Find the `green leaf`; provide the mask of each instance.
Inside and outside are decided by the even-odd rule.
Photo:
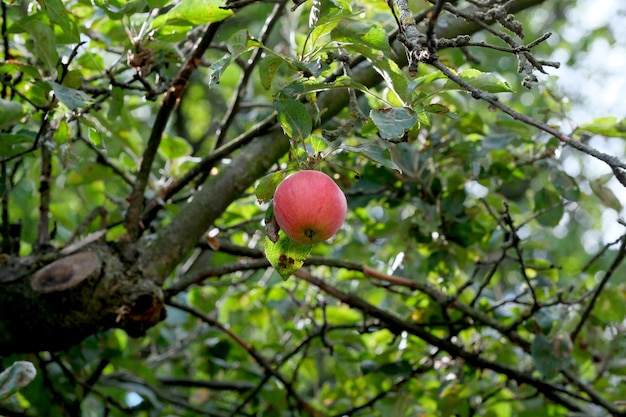
[[[536,217],[536,221],[543,226],[552,227],[558,225],[564,213],[564,209],[561,203],[559,195],[554,191],[545,187],[535,193],[534,201],[535,205],[534,209],[535,213],[545,210],[547,210]]]
[[[33,381],[37,373],[35,367],[31,362],[23,361],[17,361],[10,366],[1,373],[0,374],[0,401],[6,399]]]
[[[551,183],[560,194],[564,198],[570,201],[577,201],[580,197],[580,190],[575,180],[564,172],[562,171],[557,171],[551,175]]]
[[[268,91],[271,87],[274,79],[279,69],[285,62],[280,56],[268,54],[263,58],[260,61],[258,66],[261,85]]]
[[[572,343],[568,336],[563,334],[558,335],[554,338],[550,339],[542,334],[537,334],[531,345],[531,354],[536,368],[545,378],[550,379],[555,378],[561,370],[566,369],[570,363],[572,351]]]
[[[392,139],[401,137],[407,131],[414,127],[418,120],[417,115],[414,111],[408,108],[386,108],[382,109],[375,109],[370,111],[370,116],[377,127],[379,131],[380,136],[385,139]]]
[[[165,134],[162,139],[158,149],[159,154],[168,160],[171,160],[189,155],[191,154],[192,148],[190,144],[183,138]]]
[[[114,86],[111,90],[111,97],[109,110],[107,116],[110,120],[114,120],[119,117],[124,108],[124,93],[122,88],[118,86]]]
[[[405,103],[410,103],[414,88],[409,79],[396,62],[390,59],[384,54],[367,47],[359,44],[360,45],[351,45],[350,49],[365,56],[385,81],[387,86]]]
[[[604,117],[595,119],[578,127],[577,132],[585,132],[602,135],[608,137],[615,137],[626,138],[626,119],[622,119],[620,120],[612,116],[610,117]]]
[[[179,5],[173,8],[165,14],[154,19],[153,27],[157,27],[166,24],[183,24],[200,25],[208,23],[221,21],[229,17],[233,14],[232,10],[222,9],[221,7],[225,3],[221,0],[186,0],[179,3]]]
[[[469,83],[474,87],[490,93],[513,92],[512,88],[508,84],[508,83],[495,73],[484,72],[474,69],[466,69],[458,74],[458,76]],[[443,87],[445,89],[451,89],[455,90],[462,89],[459,85],[450,80],[448,80]]]
[[[251,49],[251,47],[255,47],[259,45],[259,43],[255,41],[252,41],[247,29],[242,29],[231,36],[228,41],[226,45],[228,50],[233,58],[234,58]]]
[[[312,133],[312,123],[311,118],[304,104],[299,101],[292,99],[281,99],[275,101],[275,108],[278,113],[278,119],[286,135],[290,137],[292,140],[301,141],[307,138]]]
[[[58,61],[58,54],[56,48],[56,38],[54,32],[51,28],[40,21],[32,20],[26,26],[26,30],[29,32],[33,39],[32,53],[44,64],[48,73],[52,73]]]
[[[340,42],[367,46],[377,50],[386,52],[390,51],[387,32],[380,25],[368,23],[361,20],[347,19],[343,19],[331,32],[331,36],[332,40]]]
[[[300,269],[311,250],[312,244],[302,244],[294,241],[281,233],[278,241],[274,243],[268,238],[266,238],[265,245],[265,253],[268,260],[285,281],[293,273]]]
[[[361,369],[364,374],[375,372],[379,372],[385,374],[389,376],[398,377],[410,377],[413,373],[413,367],[410,361],[406,360],[394,361],[396,362],[379,363],[367,360],[361,363]]]
[[[589,181],[590,187],[594,194],[599,197],[602,203],[607,207],[609,207],[619,212],[622,210],[622,204],[618,198],[610,188],[603,185],[601,180]]]
[[[17,102],[1,99],[0,100],[0,129],[10,127],[18,123],[21,118],[26,114],[26,110],[22,104]]]
[[[69,88],[77,89],[81,86],[83,79],[83,77],[81,71],[77,70],[70,70],[72,71],[68,71],[63,81],[62,85],[63,85]]]
[[[397,164],[392,160],[391,153],[389,149],[373,144],[366,144],[357,146],[341,145],[339,148],[349,152],[353,152],[363,156],[389,169],[401,172],[401,170]]]
[[[626,317],[626,293],[617,289],[614,286],[612,290],[608,288],[601,293],[594,305],[593,312],[602,322],[607,323],[612,321],[617,322]]]
[[[13,155],[32,147],[34,141],[35,133],[31,135],[24,134],[24,132],[20,133],[14,134],[8,134],[0,133],[0,157],[5,157]],[[0,107],[0,109],[0,119],[2,112]]]
[[[61,29],[63,33],[68,39],[70,43],[78,43],[80,40],[80,36],[77,28],[73,21],[71,20],[63,3],[61,0],[39,0],[39,2],[43,7],[51,22],[57,24]]]
[[[96,181],[110,181],[111,171],[109,168],[95,163],[80,164],[77,169],[71,170],[67,178],[67,185],[72,186],[85,184],[89,184]]]
[[[267,175],[261,178],[255,188],[255,194],[259,203],[267,202],[272,199],[276,188],[282,181],[286,175],[286,171],[281,170]]]
[[[92,103],[93,101],[89,96],[82,91],[64,86],[52,81],[48,81],[54,92],[56,97],[66,106],[71,110],[74,110],[79,107],[84,107]]]
[[[337,12],[330,14],[332,13],[325,14],[321,13],[321,16],[315,27],[311,32],[310,37],[312,48],[325,36],[331,33],[332,30],[335,29],[342,19],[350,15],[348,11],[341,9],[333,9]],[[320,2],[322,8],[327,7],[332,3],[330,2]]]
[[[225,55],[225,56],[215,61],[210,65],[209,70],[209,85],[214,85],[219,84],[222,75],[224,71],[229,65],[231,61],[231,55]]]

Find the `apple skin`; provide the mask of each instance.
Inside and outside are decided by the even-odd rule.
[[[290,238],[298,243],[313,244],[327,240],[335,234],[344,222],[347,212],[347,201],[343,192],[331,178],[322,172],[311,170],[303,170],[290,175],[278,185],[274,195],[274,216],[281,230]]]

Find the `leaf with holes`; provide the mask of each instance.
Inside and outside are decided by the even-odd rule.
[[[265,247],[266,256],[268,260],[285,281],[293,274],[300,269],[312,249],[312,244],[304,244],[296,242],[281,233],[277,243],[272,242],[269,238],[266,238]]]
[[[52,81],[48,81],[54,92],[56,97],[66,106],[71,110],[74,110],[79,107],[84,107],[93,102],[93,100],[86,94],[82,91],[67,87]]]

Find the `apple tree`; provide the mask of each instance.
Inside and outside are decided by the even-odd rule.
[[[576,104],[556,87],[562,65],[573,67],[598,39],[609,49],[619,41],[609,23],[582,34],[578,45],[567,42],[573,0],[292,0],[110,0],[10,0],[1,2],[0,134],[0,416],[106,416],[626,416],[626,284],[622,265],[626,252],[621,196],[626,185],[625,122],[609,115],[578,121],[569,116]],[[289,200],[274,217],[274,192],[289,174],[306,170],[324,172],[341,190],[300,185],[300,206],[312,207],[317,221],[340,224],[328,208],[334,195],[348,214],[336,234],[324,242],[291,240],[285,217],[299,204]]]

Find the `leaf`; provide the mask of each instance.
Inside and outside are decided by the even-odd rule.
[[[350,15],[348,11],[341,9],[333,9],[337,12],[329,14],[320,13],[320,19],[312,26],[315,26],[310,35],[310,40],[313,48],[317,44],[320,39],[335,29],[342,19]],[[331,2],[325,2],[321,1],[320,5],[321,9],[330,7]]]
[[[474,87],[490,93],[509,92],[513,92],[512,88],[501,77],[494,73],[484,72],[474,69],[467,69],[457,74],[458,76],[469,83]],[[445,89],[451,89],[455,90],[462,89],[459,85],[450,80],[448,80],[443,87]]]
[[[183,24],[200,25],[208,23],[221,21],[229,17],[233,14],[232,10],[223,9],[223,0],[186,0],[179,3],[179,5],[171,9],[165,14],[154,19],[153,27],[157,27],[166,24]]]
[[[387,33],[381,25],[368,23],[361,20],[347,19],[343,19],[331,32],[331,38],[335,41],[367,46],[380,51],[390,51]]]
[[[92,103],[93,101],[89,96],[82,91],[67,87],[52,81],[48,81],[54,92],[56,97],[66,106],[71,110],[74,110],[79,107],[84,107]]]
[[[54,32],[51,28],[40,21],[35,20],[26,25],[26,30],[29,32],[33,39],[32,53],[44,64],[48,73],[52,73],[58,61],[58,54],[56,48],[56,38]]]
[[[278,119],[286,135],[295,141],[301,141],[307,138],[312,133],[312,123],[311,118],[304,104],[299,101],[292,99],[281,99],[275,101],[275,108],[278,113]]]
[[[579,131],[602,135],[608,137],[617,137],[626,138],[626,119],[619,120],[615,117],[611,116],[612,117],[603,117],[594,119],[590,122],[580,125],[576,131],[579,132]]]
[[[613,191],[608,187],[602,184],[602,180],[589,181],[590,187],[594,194],[600,198],[602,204],[615,210],[619,213],[622,209],[622,205],[620,201]]]
[[[545,210],[547,210],[536,217],[537,222],[543,226],[552,227],[558,225],[564,213],[563,207],[560,203],[561,201],[559,195],[554,191],[545,187],[535,193],[534,201],[535,205],[534,209],[535,213]]]
[[[385,139],[393,139],[403,136],[406,131],[414,127],[418,120],[417,115],[412,109],[406,108],[387,108],[383,109],[375,109],[370,111],[370,116],[377,127],[379,131],[380,136]]]
[[[292,240],[282,233],[276,243],[272,242],[269,238],[266,238],[265,247],[266,256],[268,260],[285,281],[293,273],[300,269],[311,250],[312,245],[299,243]]]
[[[99,164],[93,163],[84,163],[86,164],[81,164],[75,169],[71,170],[67,178],[66,184],[69,186],[73,186],[87,184],[97,181],[110,181],[111,173],[110,169]]]
[[[551,183],[564,199],[571,201],[577,201],[580,197],[580,190],[575,180],[564,172],[562,171],[558,171],[551,175]]]
[[[267,202],[271,200],[274,194],[276,188],[282,181],[285,178],[286,174],[285,170],[282,170],[269,174],[260,179],[255,189],[255,194],[259,203]]]
[[[60,0],[39,0],[39,2],[43,7],[51,22],[57,24],[61,29],[63,33],[68,39],[69,43],[76,43],[80,41],[80,36],[77,28],[73,21],[71,21],[63,2]]]
[[[550,379],[555,378],[561,370],[566,369],[570,363],[572,351],[572,343],[567,335],[560,334],[551,339],[541,334],[535,336],[530,348],[532,357],[536,368],[545,378]]]
[[[397,63],[381,53],[359,44],[350,46],[351,49],[365,56],[370,62],[374,68],[382,77],[385,81],[387,86],[405,103],[410,103],[414,89],[407,76],[397,64]]]
[[[0,158],[10,156],[18,153],[29,148],[33,145],[35,135],[34,133],[30,136],[21,131],[16,134],[8,134],[0,133]],[[0,119],[2,113],[0,108]]]
[[[26,110],[22,104],[17,102],[1,99],[0,100],[0,129],[4,129],[12,126],[18,123],[21,118],[26,114]]]
[[[31,362],[23,361],[17,361],[10,366],[1,373],[0,374],[0,401],[1,401],[9,397],[33,381],[37,373],[35,367]]]
[[[192,148],[190,144],[185,140],[183,138],[165,134],[162,139],[158,149],[159,154],[168,160],[171,160],[189,155],[191,154]]]
[[[413,373],[413,367],[410,361],[406,360],[402,360],[393,362],[381,363],[377,363],[369,360],[361,362],[361,369],[364,374],[379,372],[384,374],[388,376],[397,377],[410,377]]]
[[[231,36],[228,41],[226,45],[228,50],[231,54],[232,58],[234,58],[251,49],[251,47],[256,47],[260,44],[257,42],[252,40],[247,29],[242,29]]]
[[[392,159],[390,150],[374,144],[366,144],[353,147],[355,146],[342,145],[338,148],[359,154],[389,169],[401,172],[399,167]]]
[[[261,85],[268,91],[271,87],[273,81],[279,68],[286,62],[279,56],[269,54],[260,60],[259,65],[259,72]]]
[[[225,56],[215,61],[210,65],[209,70],[209,84],[210,86],[214,85],[219,84],[222,75],[224,71],[229,65],[231,61],[231,55],[225,55]]]
[[[120,86],[115,86],[111,88],[111,97],[109,109],[107,115],[110,120],[114,120],[121,115],[124,108],[124,95],[123,90]]]

